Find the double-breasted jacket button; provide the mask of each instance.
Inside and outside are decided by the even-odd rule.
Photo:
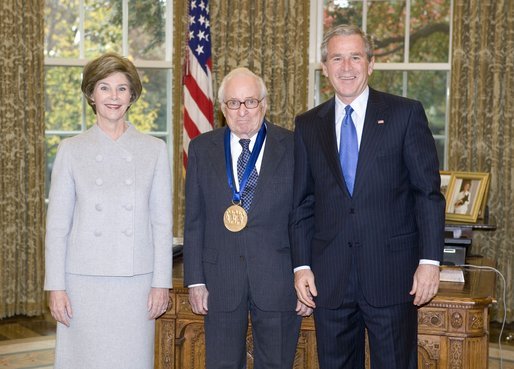
[[[132,156],[128,156],[125,158],[126,162],[130,162],[128,163],[132,162]]]
[[[131,204],[128,204],[124,205],[125,210],[130,211],[134,210],[133,209],[133,205]]]
[[[95,181],[96,185],[101,186],[103,185],[103,181],[102,178],[97,178]]]
[[[132,236],[133,232],[132,229],[126,229],[126,230],[122,232],[128,237]]]
[[[103,210],[103,208],[101,204],[97,203],[96,205],[95,203],[95,210],[99,211],[99,212]]]
[[[128,185],[132,185],[133,181],[131,178],[129,178],[125,180],[125,184]]]
[[[95,160],[98,162],[102,162],[103,160],[103,156],[101,154],[97,154],[99,155],[96,155]]]
[[[96,237],[100,237],[102,236],[102,232],[99,230],[95,230],[94,232],[94,236]]]

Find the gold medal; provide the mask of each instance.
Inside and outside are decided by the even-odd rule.
[[[224,214],[223,221],[224,219],[224,224],[227,229],[232,232],[238,232],[245,228],[247,224],[248,219],[247,214],[244,208],[236,204],[234,204],[227,208]]]

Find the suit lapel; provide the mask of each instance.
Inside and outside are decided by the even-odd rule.
[[[370,88],[363,130],[359,152],[359,156],[355,182],[353,197],[357,197],[362,187],[366,185],[365,178],[370,178],[373,174],[368,173],[370,166],[376,155],[377,148],[381,146],[380,143],[387,121],[385,114],[387,107],[386,103],[381,98],[380,93]]]
[[[331,98],[326,104],[318,113],[319,118],[319,131],[321,146],[323,152],[327,160],[327,163],[333,174],[336,178],[339,185],[345,194],[349,197],[349,195],[342,173],[337,145],[335,130],[335,98]]]
[[[219,178],[223,179],[219,182],[221,185],[223,190],[232,192],[228,185],[225,162],[224,138],[225,130],[229,128],[225,128],[223,129],[218,129],[212,137],[212,144],[209,149],[209,157],[211,158],[210,163],[215,173],[215,178]],[[236,175],[236,181],[237,179],[237,173]]]

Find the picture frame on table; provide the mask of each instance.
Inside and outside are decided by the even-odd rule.
[[[451,172],[451,177],[446,194],[446,220],[450,220],[460,222],[476,222],[479,214],[484,209],[485,195],[489,185],[489,173],[471,172]]]

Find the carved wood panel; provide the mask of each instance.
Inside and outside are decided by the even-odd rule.
[[[427,308],[418,310],[418,329],[431,332],[445,332],[448,328],[447,324],[448,322],[447,316],[448,312],[446,309],[440,308]]]
[[[201,369],[205,368],[205,338],[203,326],[203,321],[184,321],[178,320],[176,330],[176,351],[175,364],[174,368],[189,369]]]
[[[441,336],[423,335],[418,335],[418,368],[423,369],[440,369],[441,349]]]

